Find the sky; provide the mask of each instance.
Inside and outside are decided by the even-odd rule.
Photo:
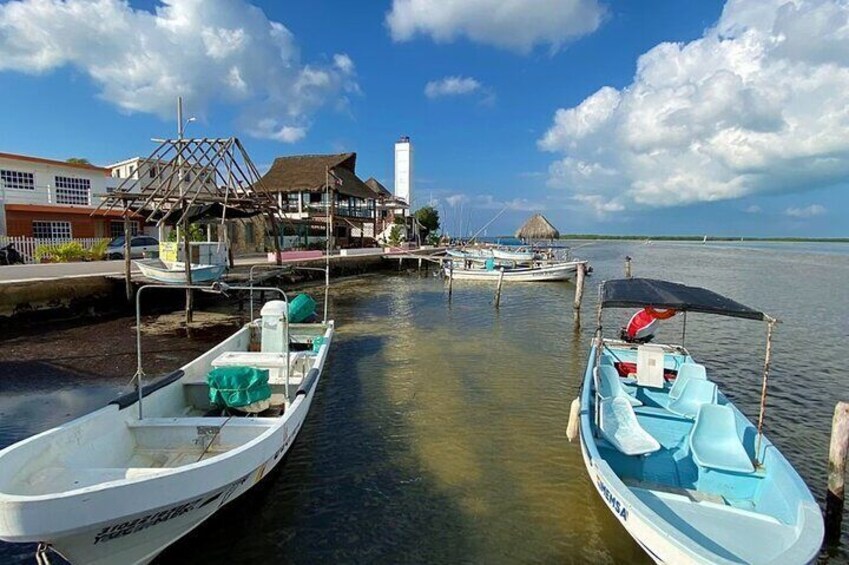
[[[152,138],[176,135],[176,96],[183,95],[185,115],[197,118],[187,126],[186,136],[238,136],[262,171],[278,156],[355,151],[360,178],[374,177],[393,189],[393,143],[404,134],[414,145],[414,207],[431,204],[439,208],[444,230],[454,235],[474,231],[493,219],[487,235],[512,233],[531,213],[542,212],[564,233],[849,237],[844,217],[849,209],[849,4],[844,0],[645,0],[368,0],[253,1],[243,0],[16,0],[0,3],[0,151],[54,158],[83,157],[100,166],[153,151]]]

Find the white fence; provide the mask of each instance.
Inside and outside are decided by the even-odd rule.
[[[77,242],[87,249],[95,245],[105,241],[109,241],[109,238],[85,238],[63,239],[41,239],[26,237],[20,237],[0,236],[0,247],[4,247],[9,244],[13,244],[15,249],[21,254],[25,263],[37,263],[35,256],[36,248],[41,245],[49,245],[66,243],[71,242]]]

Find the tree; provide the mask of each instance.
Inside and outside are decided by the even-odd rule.
[[[425,236],[431,233],[434,233],[438,231],[440,227],[439,213],[433,206],[425,206],[415,211],[414,216],[418,222],[422,225],[425,230]]]
[[[393,225],[391,229],[389,234],[388,241],[389,245],[393,247],[397,247],[402,241],[402,233],[401,226],[397,225]]]
[[[67,163],[72,164],[91,165],[90,161],[88,159],[84,158],[73,157],[66,160]]]

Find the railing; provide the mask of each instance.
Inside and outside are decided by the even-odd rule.
[[[284,202],[281,208],[282,212],[287,213],[305,213],[317,217],[324,217],[326,209],[326,205],[316,203],[303,205],[299,211],[297,203],[288,202]],[[337,206],[334,211],[334,215],[341,217],[350,217],[366,219],[373,219],[375,215],[375,211],[373,208],[363,207],[348,208],[347,206]]]
[[[4,247],[9,244],[13,244],[15,249],[20,253],[25,263],[32,264],[38,262],[35,257],[37,248],[41,245],[50,245],[74,242],[78,243],[87,249],[93,246],[109,240],[109,238],[35,238],[15,236],[0,236],[0,247]]]

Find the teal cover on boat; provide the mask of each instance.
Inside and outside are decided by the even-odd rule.
[[[210,403],[218,407],[241,408],[263,400],[271,399],[271,391],[268,381],[270,372],[266,369],[259,369],[252,367],[238,366],[236,367],[221,367],[215,368],[207,375],[207,383],[209,387],[209,397]]]
[[[495,269],[495,260],[492,258],[485,260],[485,267],[487,271],[491,271]]]
[[[301,323],[315,313],[316,303],[308,294],[298,294],[289,304],[289,319],[290,323]]]

